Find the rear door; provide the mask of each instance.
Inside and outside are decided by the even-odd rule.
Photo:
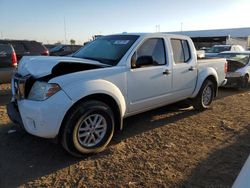
[[[137,49],[132,58],[136,61],[139,57],[152,57],[153,63],[146,66],[138,67],[132,67],[130,71],[128,71],[127,76],[129,109],[129,113],[133,113],[155,107],[161,105],[166,102],[166,96],[171,92],[172,84],[172,80],[171,67],[167,61],[165,42],[164,38],[150,38],[144,40],[142,44]],[[169,73],[167,75],[166,73],[168,69]]]
[[[173,53],[173,61],[174,59],[173,67],[173,93],[174,91],[176,97],[181,99],[182,98],[188,98],[193,92],[195,88],[197,79],[197,60],[191,52],[191,45],[190,45],[188,40],[182,39],[177,39],[173,38],[169,40],[171,40],[171,44]]]

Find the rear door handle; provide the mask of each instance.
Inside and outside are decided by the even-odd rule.
[[[164,75],[168,75],[171,74],[171,71],[167,69],[163,72]]]
[[[187,70],[192,71],[194,71],[196,68],[192,66]]]

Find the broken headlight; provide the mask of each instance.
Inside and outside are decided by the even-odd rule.
[[[40,101],[45,100],[56,93],[61,90],[60,86],[57,84],[44,82],[40,81],[36,81],[32,87],[28,97],[29,100],[33,100]]]

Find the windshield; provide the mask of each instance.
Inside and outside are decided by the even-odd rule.
[[[215,46],[213,47],[206,52],[211,53],[219,53],[225,51],[230,51],[230,48],[232,47],[228,46]]]
[[[60,50],[63,46],[64,45],[57,45],[59,46],[55,46],[55,47],[50,49],[50,52],[52,52]]]
[[[222,53],[217,56],[219,57],[226,58],[227,60],[231,60],[237,62],[238,62],[245,65],[249,63],[250,58],[250,54],[234,53]]]
[[[82,48],[74,54],[73,53],[73,57],[95,60],[105,64],[112,65],[112,66],[116,65],[134,43],[139,37],[140,36],[132,35],[110,35],[112,36],[107,36],[101,37],[93,41]]]

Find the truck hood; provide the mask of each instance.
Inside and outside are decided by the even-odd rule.
[[[52,74],[53,72],[58,75],[63,75],[64,72],[66,74],[79,71],[87,70],[104,67],[107,67],[108,65],[103,64],[96,61],[85,59],[69,57],[58,57],[38,56],[24,56],[20,61],[18,65],[18,74],[24,76],[31,75],[36,78],[44,77],[45,76]]]

